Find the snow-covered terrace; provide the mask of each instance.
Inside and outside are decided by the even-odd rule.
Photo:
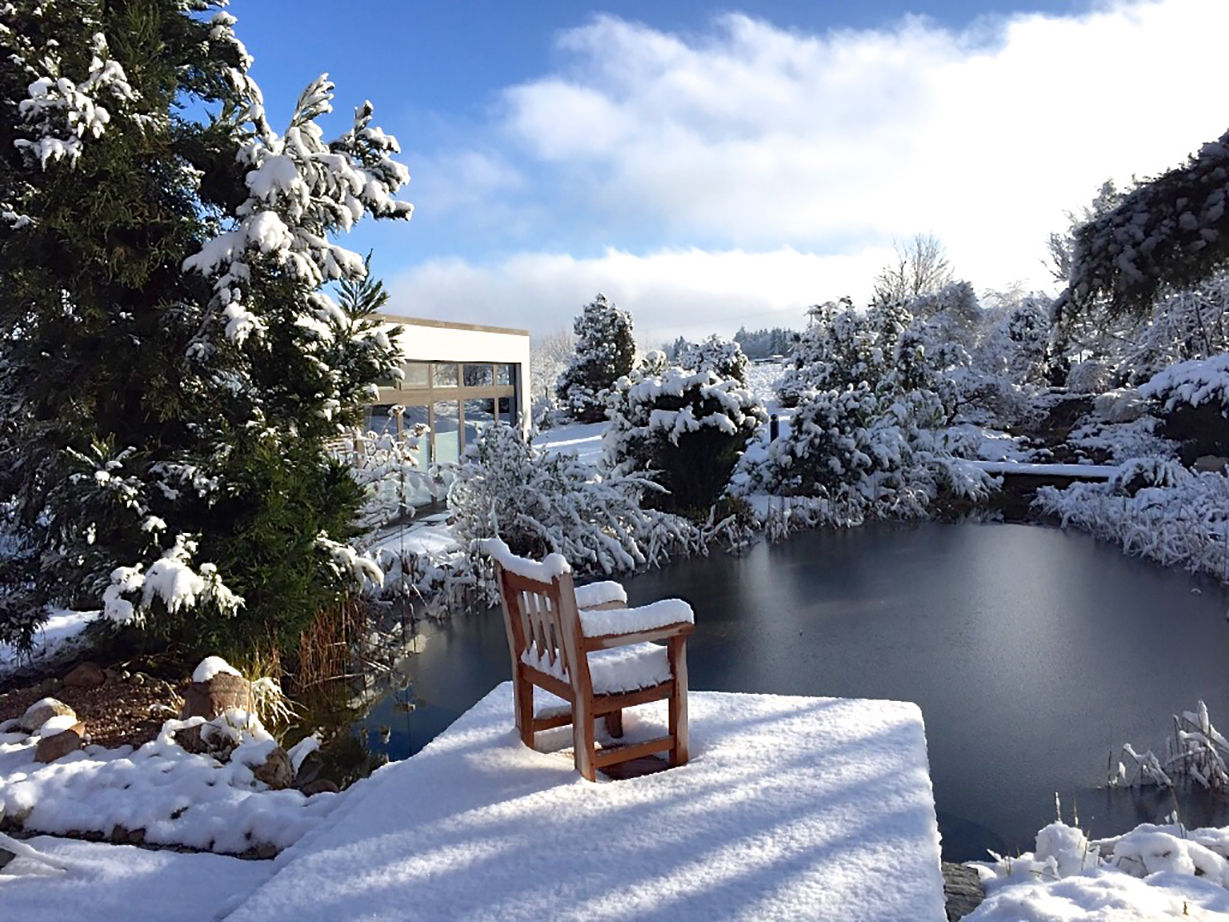
[[[330,822],[281,855],[282,868],[227,918],[234,920],[331,920],[341,918],[499,919],[815,919],[943,920],[944,910],[938,837],[920,709],[900,702],[703,693],[690,693],[692,759],[686,766],[621,782],[590,784],[575,774],[569,752],[537,752],[522,746],[513,728],[511,684],[498,686],[420,754],[378,771]],[[660,735],[665,719],[664,705],[634,709],[626,716],[628,737]],[[554,741],[566,745],[568,732],[561,728]]]
[[[29,844],[69,866],[68,872],[52,871],[31,858],[17,858],[0,877],[0,913],[4,918],[179,919],[279,920],[394,919],[451,920],[582,919],[758,920],[861,919],[937,922],[945,917],[938,839],[921,712],[908,703],[695,692],[690,695],[692,759],[686,766],[629,780],[592,784],[581,780],[572,767],[566,728],[539,735],[540,752],[523,747],[512,725],[511,685],[500,685],[414,758],[388,765],[347,791],[326,820],[271,862],[173,853],[38,837]],[[627,737],[661,734],[665,705],[627,712]]]

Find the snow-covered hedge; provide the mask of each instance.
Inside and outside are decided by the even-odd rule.
[[[672,365],[661,370],[654,362],[616,381],[607,399],[607,410],[611,423],[602,441],[607,462],[617,473],[650,478],[664,490],[645,492],[644,503],[651,508],[705,514],[726,488],[732,471],[749,438],[767,417],[747,388],[736,378],[722,378],[713,370],[694,371]]]

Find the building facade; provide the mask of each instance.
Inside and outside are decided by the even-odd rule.
[[[445,470],[458,463],[467,445],[486,427],[501,422],[528,432],[530,420],[530,341],[528,331],[387,315],[380,318],[402,328],[400,342],[405,358],[401,381],[383,381],[369,414],[369,428],[378,431],[411,431],[416,424],[425,424],[430,431],[417,463],[424,472],[433,464]],[[428,494],[413,496],[414,505],[430,501],[433,497]]]

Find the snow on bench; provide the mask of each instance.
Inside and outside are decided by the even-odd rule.
[[[484,920],[574,919],[719,920],[875,919],[879,922],[941,922],[945,917],[937,831],[921,713],[916,705],[896,702],[694,692],[690,694],[692,760],[682,767],[625,781],[591,784],[577,777],[570,753],[531,751],[512,730],[512,683],[501,684],[414,758],[384,766],[366,783],[363,794],[340,804],[331,824],[282,854],[280,871],[227,918],[233,922],[330,920],[349,917]],[[658,735],[665,721],[664,701],[626,714],[627,738]],[[569,731],[554,731],[561,746],[571,744]]]

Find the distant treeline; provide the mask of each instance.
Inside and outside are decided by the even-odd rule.
[[[798,334],[794,331],[780,327],[750,331],[742,326],[733,338],[747,357],[752,360],[768,358],[775,355],[784,355],[788,353]],[[665,347],[666,356],[673,361],[679,353],[689,342],[683,337],[678,337],[675,341]]]

